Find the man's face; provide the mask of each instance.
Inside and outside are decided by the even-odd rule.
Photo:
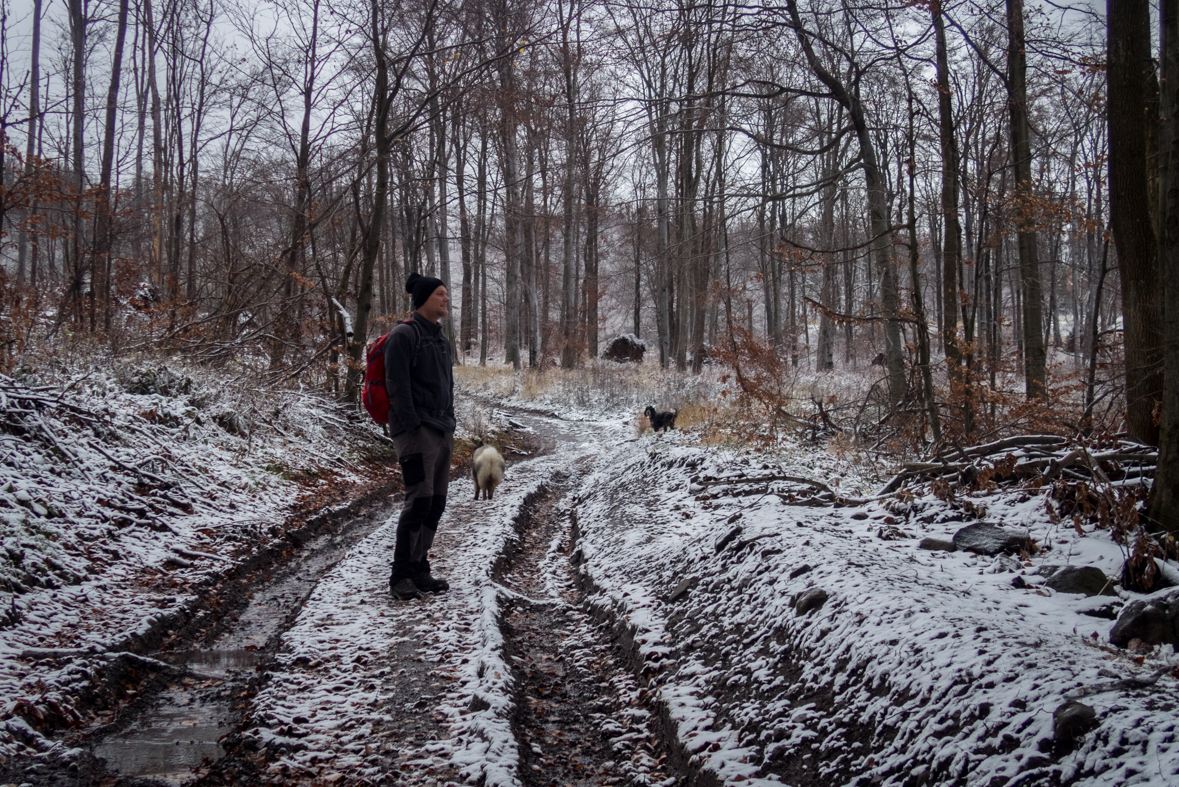
[[[438,322],[448,315],[448,310],[449,298],[445,286],[438,286],[424,304],[417,310],[423,317],[432,322]]]

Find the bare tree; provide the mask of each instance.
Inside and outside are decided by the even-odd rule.
[[[1128,431],[1133,438],[1157,445],[1159,429],[1153,420],[1163,392],[1162,352],[1163,344],[1161,286],[1158,268],[1158,254],[1149,191],[1148,130],[1158,122],[1147,106],[1148,85],[1154,78],[1150,47],[1150,3],[1146,0],[1111,0],[1108,4],[1109,184],[1110,218],[1121,277],[1125,339],[1126,400]]]
[[[1161,88],[1160,103],[1161,122],[1160,135],[1160,182],[1161,275],[1165,304],[1164,384],[1162,402],[1162,420],[1159,438],[1159,460],[1151,492],[1149,515],[1156,525],[1173,534],[1179,532],[1179,309],[1173,305],[1179,304],[1179,118],[1179,0],[1161,0],[1160,5]]]
[[[1008,42],[1008,91],[1011,145],[1016,195],[1022,214],[1019,218],[1018,245],[1022,302],[1023,306],[1021,315],[1026,397],[1041,398],[1047,396],[1046,359],[1042,326],[1042,288],[1035,222],[1034,183],[1032,179],[1032,159],[1028,114],[1026,41],[1024,27],[1023,0],[1007,0]]]
[[[74,191],[77,203],[74,207],[72,222],[72,239],[70,247],[72,270],[69,288],[67,294],[67,303],[78,321],[82,321],[82,294],[84,271],[82,256],[83,217],[84,213],[82,203],[85,188],[84,155],[86,29],[88,22],[83,6],[83,0],[69,0],[69,17],[71,41],[72,67],[71,84],[73,137],[72,142]]]
[[[110,300],[111,250],[111,184],[119,89],[128,13],[128,0],[120,0],[114,53],[107,99],[101,163],[101,172],[96,195],[96,210],[93,271],[93,295],[90,302],[90,331],[96,331],[96,302],[101,301],[103,330],[110,331],[112,317]]]
[[[860,164],[864,176],[869,206],[869,222],[872,235],[871,246],[881,285],[881,305],[885,320],[885,363],[888,374],[889,399],[894,406],[904,397],[907,385],[904,365],[899,294],[894,267],[890,258],[890,235],[888,197],[885,175],[879,164],[875,145],[860,94],[862,69],[853,58],[853,50],[843,50],[839,53],[846,58],[853,75],[850,85],[828,69],[816,51],[814,44],[824,39],[803,24],[796,0],[787,0],[786,9],[789,15],[789,26],[795,33],[811,71],[828,92],[830,98],[838,102],[846,111],[859,144]]]
[[[40,88],[40,47],[42,0],[33,0],[29,86],[29,105],[24,172],[25,179],[32,178],[35,164],[37,129],[40,118],[39,94]],[[26,281],[29,237],[28,218],[37,212],[34,204],[28,209],[19,229],[17,279],[18,286],[24,286]]]

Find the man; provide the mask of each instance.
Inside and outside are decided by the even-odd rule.
[[[427,556],[446,504],[455,426],[451,350],[438,322],[448,314],[449,297],[442,280],[412,273],[405,284],[414,308],[413,320],[396,326],[384,344],[386,384],[390,402],[389,427],[402,471],[405,499],[398,523],[390,584],[392,595],[399,600],[421,598],[424,592],[442,592],[449,588],[447,581],[432,576]]]

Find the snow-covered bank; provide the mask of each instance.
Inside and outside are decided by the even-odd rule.
[[[322,516],[362,488],[391,481],[389,470],[364,467],[373,443],[366,427],[345,409],[309,392],[254,388],[238,378],[152,366],[97,369],[85,374],[42,375],[20,381],[0,376],[0,589],[0,757],[50,746],[43,734],[57,725],[81,723],[89,711],[75,706],[105,662],[101,654],[142,648],[145,637],[157,639],[193,612],[195,595],[282,535],[283,526],[299,511]]]
[[[1148,690],[1096,692],[1083,700],[1097,710],[1099,724],[1069,752],[1053,745],[1053,713],[1079,690],[1132,676],[1147,677],[1175,662],[1171,648],[1131,654],[1108,645],[1111,620],[1090,616],[1104,601],[1050,591],[1033,574],[1044,565],[1091,565],[1115,576],[1123,557],[1104,531],[1080,536],[1070,523],[1051,524],[1041,496],[1016,493],[990,498],[986,520],[1028,528],[1043,551],[1025,560],[918,549],[921,536],[948,537],[966,522],[935,499],[922,500],[922,522],[899,515],[895,501],[843,508],[797,505],[788,483],[725,486],[711,481],[740,472],[764,476],[769,467],[736,455],[646,437],[587,481],[576,510],[581,534],[582,570],[599,590],[595,602],[629,625],[657,693],[694,763],[726,783],[838,785],[897,784],[1173,784],[1179,777],[1176,680],[1168,675]],[[816,453],[770,473],[805,475],[830,483],[833,469],[819,467]],[[1013,587],[1015,576],[1025,575],[1029,587]]]

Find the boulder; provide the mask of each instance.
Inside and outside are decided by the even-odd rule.
[[[1113,587],[1114,583],[1104,573],[1101,569],[1091,566],[1065,566],[1052,573],[1046,581],[1045,586],[1059,593],[1080,594],[1090,597],[1100,595],[1112,596],[1116,594]]]
[[[958,550],[969,551],[988,556],[1003,554],[1017,554],[1021,552],[1034,550],[1035,545],[1027,531],[1005,528],[997,525],[985,523],[977,523],[961,529],[954,534],[953,543]]]
[[[957,550],[955,543],[930,537],[926,537],[919,543],[918,548],[926,550],[937,551],[945,551],[952,552]]]
[[[1095,728],[1098,724],[1096,711],[1091,707],[1076,700],[1066,702],[1056,708],[1053,715],[1054,729],[1054,741],[1056,752],[1063,753],[1072,750],[1078,738]]]
[[[742,533],[742,525],[738,525],[733,528],[724,536],[715,543],[715,550],[718,555],[720,553]]]
[[[683,578],[671,592],[667,599],[671,603],[687,597],[688,593],[699,583],[699,578]]]
[[[1157,645],[1170,644],[1179,646],[1179,591],[1173,591],[1164,595],[1149,599],[1136,600],[1127,605],[1119,616],[1110,633],[1110,642],[1119,647],[1125,647],[1136,638],[1149,645]]]
[[[794,606],[797,615],[802,616],[819,609],[825,604],[829,597],[827,592],[820,588],[813,588],[800,594],[795,601]]]
[[[619,362],[641,362],[645,352],[645,342],[633,334],[623,334],[612,339],[607,343],[606,348],[602,354],[603,359]]]

